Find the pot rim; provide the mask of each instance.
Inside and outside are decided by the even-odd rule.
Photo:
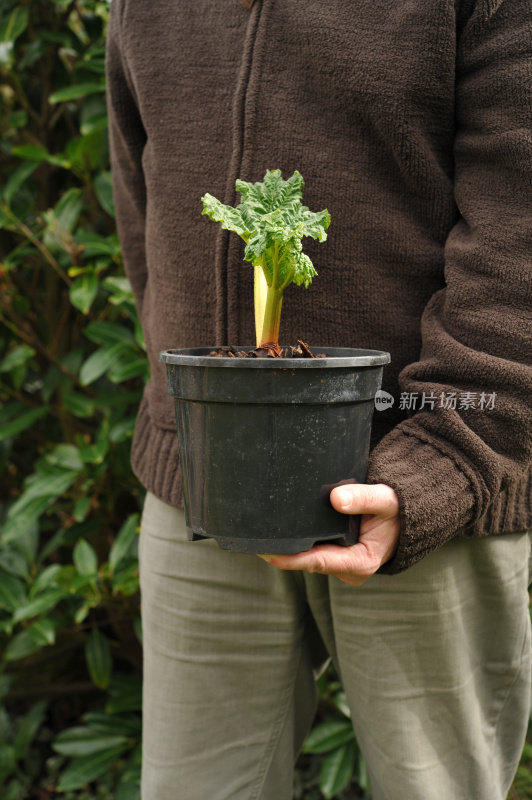
[[[324,353],[326,358],[284,358],[274,359],[266,357],[262,358],[215,357],[208,355],[219,346],[214,345],[210,347],[201,347],[163,350],[159,354],[159,361],[169,365],[223,368],[268,369],[315,369],[347,367],[368,367],[384,365],[390,363],[391,358],[388,352],[378,350],[355,348],[323,347],[313,346],[313,352],[318,353]],[[246,351],[254,350],[256,346],[240,346],[234,345],[235,349]]]

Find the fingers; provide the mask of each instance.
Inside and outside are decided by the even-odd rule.
[[[346,484],[332,489],[330,497],[333,507],[341,513],[350,514],[378,515],[383,518],[389,518],[397,515],[399,511],[399,502],[395,491],[389,486],[382,484]]]
[[[288,571],[297,571],[302,570],[306,572],[331,575],[353,585],[361,584],[377,570],[380,563],[378,556],[371,553],[363,546],[359,544],[349,547],[341,547],[334,545],[320,545],[308,551],[293,555],[261,555],[260,557],[267,561],[277,568]]]

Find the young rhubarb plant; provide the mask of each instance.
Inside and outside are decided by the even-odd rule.
[[[302,188],[305,182],[298,170],[287,180],[283,180],[280,170],[267,171],[262,182],[250,183],[237,179],[235,187],[242,199],[237,207],[225,205],[208,193],[203,196],[203,212],[213,220],[221,223],[222,228],[237,233],[246,243],[244,258],[255,266],[255,327],[258,347],[279,351],[279,332],[282,300],[285,289],[292,283],[308,287],[316,273],[310,258],[302,252],[302,238],[308,236],[319,241],[325,241],[330,219],[329,211],[312,212],[302,204]]]

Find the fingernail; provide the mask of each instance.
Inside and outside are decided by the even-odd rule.
[[[351,494],[347,490],[339,488],[335,492],[335,498],[337,503],[342,509],[346,509],[350,507],[351,503]]]
[[[273,556],[269,554],[257,554],[259,558],[260,558],[269,563],[270,563],[271,560]]]

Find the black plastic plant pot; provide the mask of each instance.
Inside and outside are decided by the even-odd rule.
[[[380,389],[383,366],[391,360],[387,352],[341,348],[314,348],[326,357],[309,359],[236,358],[210,356],[211,348],[162,351],[159,359],[166,364],[169,393],[174,397],[188,539],[214,538],[223,549],[253,553],[296,553],[310,549],[315,544],[329,542],[347,545],[355,542],[358,534],[357,518],[334,511],[328,498],[332,488],[343,483],[365,481],[375,393]]]

